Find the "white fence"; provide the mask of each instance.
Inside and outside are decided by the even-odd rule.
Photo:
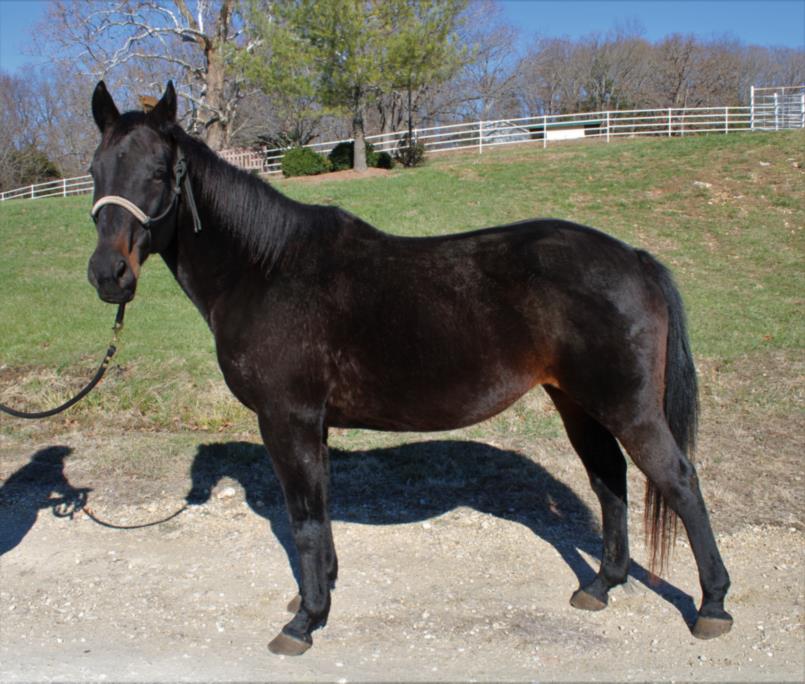
[[[65,197],[69,195],[89,193],[93,190],[93,182],[90,175],[80,177],[61,179],[15,189],[0,194],[0,200],[15,199],[33,199],[56,196]]]
[[[642,110],[624,110],[541,116],[489,121],[479,121],[413,129],[416,141],[423,144],[428,154],[462,150],[476,150],[481,153],[488,148],[504,145],[529,144],[547,147],[549,143],[576,139],[610,141],[620,138],[632,138],[640,136],[661,136],[672,137],[711,133],[724,134],[757,130],[778,130],[805,127],[805,86],[799,86],[802,97],[786,99],[784,109],[779,99],[760,97],[759,89],[753,89],[752,105],[748,107],[671,108]],[[0,200],[70,195],[92,191],[92,181],[90,175],[28,186],[0,194]],[[259,151],[224,151],[219,154],[228,161],[244,169],[267,175],[280,174],[285,148]],[[366,136],[377,152],[394,152],[405,138],[407,130],[391,133]],[[338,140],[311,144],[306,147],[326,155],[339,143],[351,140]]]
[[[475,149],[481,154],[485,148],[503,145],[531,143],[546,146],[553,141],[577,139],[600,139],[609,142],[615,138],[646,136],[681,136],[705,133],[727,133],[751,130],[753,116],[751,107],[713,107],[709,108],[670,108],[647,110],[623,110],[529,117],[514,119],[470,122],[414,129],[414,137],[430,153]],[[221,156],[236,165],[268,175],[281,173],[281,163],[285,149],[271,149],[258,152],[254,151],[223,152]],[[393,153],[407,134],[407,131],[366,136],[377,152],[385,151]],[[343,140],[311,144],[307,147],[325,155]],[[756,107],[755,116],[760,115]]]

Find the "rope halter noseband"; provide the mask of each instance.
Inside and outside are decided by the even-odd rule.
[[[187,173],[187,164],[184,155],[178,149],[176,162],[174,166],[174,183],[170,202],[166,209],[154,217],[150,217],[146,214],[135,204],[122,196],[114,195],[106,195],[98,199],[94,204],[91,210],[90,215],[97,224],[99,210],[107,205],[116,205],[122,207],[131,213],[145,229],[149,230],[164,219],[178,206],[183,190],[193,219],[195,233],[199,233],[202,228],[191,186]]]

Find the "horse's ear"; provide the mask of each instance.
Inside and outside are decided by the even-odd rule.
[[[160,100],[148,114],[149,118],[159,124],[175,122],[177,110],[177,99],[175,90],[172,81],[168,81],[165,92]]]
[[[119,112],[111,96],[106,88],[104,81],[99,81],[95,88],[92,99],[92,111],[94,119],[100,131],[102,132],[119,117]]]

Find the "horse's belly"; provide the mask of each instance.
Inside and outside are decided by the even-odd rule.
[[[347,427],[399,431],[436,431],[460,428],[483,421],[505,410],[541,380],[536,374],[530,372],[512,373],[486,381],[471,375],[451,381],[442,377],[427,383],[413,377],[404,383],[390,384],[380,391],[369,392],[364,388],[352,388],[340,396],[332,396],[328,409],[328,424],[334,427]]]

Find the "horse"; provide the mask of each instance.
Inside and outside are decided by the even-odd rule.
[[[328,428],[435,432],[471,425],[497,414],[539,384],[553,401],[601,505],[603,548],[598,574],[572,594],[571,605],[584,610],[605,609],[610,589],[626,581],[630,560],[627,530],[626,452],[646,477],[646,524],[653,569],[662,569],[681,518],[699,571],[702,599],[691,633],[706,640],[729,632],[733,620],[723,607],[730,580],[716,543],[691,457],[698,416],[697,382],[681,297],[669,271],[653,256],[594,229],[558,219],[539,219],[438,237],[412,238],[388,235],[341,208],[303,204],[289,199],[265,182],[225,162],[176,122],[177,98],[171,81],[153,110],[120,113],[102,80],[92,95],[92,114],[102,136],[91,163],[97,243],[89,262],[88,278],[103,301],[121,304],[133,299],[143,263],[149,255],[159,253],[214,335],[219,366],[233,395],[256,414],[259,430],[283,492],[299,562],[299,591],[288,607],[294,616],[268,645],[273,654],[300,655],[313,645],[312,632],[326,623],[339,570],[328,507],[329,483]]]

